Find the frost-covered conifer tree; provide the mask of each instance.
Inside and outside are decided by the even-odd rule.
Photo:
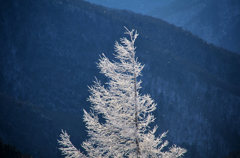
[[[92,112],[87,113],[84,109],[84,119],[89,137],[82,145],[86,152],[86,155],[76,149],[70,141],[70,137],[66,132],[62,131],[59,142],[62,153],[67,158],[71,158],[88,157],[93,158],[108,157],[112,157],[123,158],[121,157],[138,158],[156,157],[165,158],[176,158],[181,156],[187,151],[184,149],[174,145],[168,149],[164,149],[168,144],[168,142],[161,139],[166,136],[166,132],[156,138],[155,133],[157,129],[156,125],[152,130],[149,125],[154,122],[155,118],[151,113],[156,109],[156,105],[149,95],[143,95],[139,93],[141,81],[138,78],[141,74],[143,67],[137,60],[135,56],[135,48],[134,43],[138,35],[136,31],[126,29],[126,34],[128,34],[130,38],[121,38],[120,43],[116,42],[115,45],[115,57],[117,61],[111,61],[103,54],[99,61],[98,66],[102,74],[103,74],[110,79],[104,86],[97,80],[95,81],[93,86],[89,87],[91,95],[88,100],[90,100]]]

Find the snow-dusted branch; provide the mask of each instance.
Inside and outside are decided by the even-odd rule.
[[[61,147],[59,148],[62,152],[63,155],[67,158],[85,158],[85,154],[84,156],[79,150],[77,150],[71,142],[70,140],[70,136],[64,131],[62,129],[62,133],[60,135],[60,140],[58,140],[58,142]]]

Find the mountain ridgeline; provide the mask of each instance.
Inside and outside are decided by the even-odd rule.
[[[208,42],[235,52],[240,53],[240,32],[238,28],[240,27],[240,1],[236,0],[171,0],[162,0],[158,1],[154,0],[130,0],[132,1],[124,0],[119,1],[113,0],[87,0],[87,1],[112,8],[125,9],[129,10],[146,15],[149,15],[158,18],[162,19],[177,26],[179,26],[189,31]]]
[[[240,151],[240,119],[239,115],[240,109],[240,56],[236,54],[208,44],[202,40],[183,30],[158,19],[146,16],[135,14],[131,12],[109,9],[78,0],[27,0],[23,1],[11,0],[9,1],[1,1],[0,8],[0,104],[1,108],[0,123],[0,137],[5,143],[14,145],[24,153],[28,153],[37,158],[50,157],[59,157],[60,153],[57,148],[57,138],[62,128],[68,131],[74,144],[79,148],[82,141],[87,137],[82,118],[83,108],[89,111],[89,104],[86,100],[89,94],[87,86],[91,86],[95,76],[103,82],[107,80],[97,71],[96,64],[99,58],[99,54],[104,53],[112,58],[114,42],[119,39],[124,31],[124,26],[138,30],[140,35],[136,42],[138,60],[145,65],[142,78],[143,93],[149,93],[158,105],[155,114],[157,123],[159,127],[158,134],[169,130],[167,140],[187,149],[186,158],[211,158],[215,157],[224,158],[230,153]]]

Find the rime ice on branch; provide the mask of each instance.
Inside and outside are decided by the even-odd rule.
[[[83,155],[80,151],[76,149],[70,141],[67,133],[62,131],[59,142],[62,153],[67,158],[90,157],[90,158],[109,157],[114,157],[145,158],[149,157],[176,158],[182,156],[186,151],[186,150],[175,145],[169,148],[169,150],[164,149],[168,144],[168,142],[161,139],[166,136],[167,132],[166,132],[156,138],[155,134],[157,127],[156,125],[152,130],[149,125],[154,122],[155,118],[151,113],[156,109],[156,105],[149,95],[143,95],[139,93],[141,83],[138,79],[144,66],[137,61],[134,43],[138,35],[138,34],[135,30],[130,31],[126,28],[125,34],[129,35],[129,39],[124,37],[120,39],[120,43],[116,42],[115,45],[115,57],[117,61],[110,61],[103,53],[100,59],[98,65],[100,72],[110,79],[104,86],[97,80],[95,81],[93,86],[89,88],[91,94],[88,99],[90,101],[92,112],[89,113],[84,110],[84,121],[86,124],[87,131],[90,138],[82,143],[82,147],[86,150],[86,155]],[[104,123],[100,121],[98,117],[100,114],[103,119]]]

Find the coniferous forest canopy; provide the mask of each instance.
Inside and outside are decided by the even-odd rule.
[[[99,71],[96,64],[100,54],[104,53],[112,61],[114,57],[114,43],[123,37],[124,26],[130,29],[136,29],[140,35],[135,43],[138,61],[145,65],[139,80],[142,80],[140,94],[150,94],[157,104],[157,108],[153,113],[156,119],[154,123],[159,127],[155,135],[160,135],[168,130],[167,137],[163,140],[168,140],[170,147],[174,144],[186,149],[185,158],[208,158],[217,157],[222,158],[239,156],[240,146],[240,81],[240,55],[208,43],[187,31],[159,19],[137,14],[129,11],[112,9],[99,6],[80,0],[10,0],[8,1],[0,1],[0,76],[0,138],[4,144],[8,144],[18,151],[37,158],[54,157],[63,157],[58,149],[59,145],[57,141],[62,128],[71,136],[71,140],[77,149],[83,150],[81,143],[89,138],[83,118],[83,109],[90,112],[90,103],[86,100],[90,94],[87,87],[92,85],[95,77],[103,83],[109,82]]]

